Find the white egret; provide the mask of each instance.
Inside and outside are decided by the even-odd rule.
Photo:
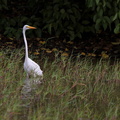
[[[40,66],[28,57],[28,46],[25,33],[27,31],[25,30],[32,29],[36,29],[36,27],[33,27],[28,25],[24,25],[23,28],[23,35],[25,46],[25,57],[24,66],[24,70],[25,70],[27,74],[27,78],[31,77],[29,76],[36,77],[42,77],[43,79],[43,72],[40,68]]]

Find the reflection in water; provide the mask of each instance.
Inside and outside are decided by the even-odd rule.
[[[22,88],[21,93],[23,103],[22,106],[26,106],[27,107],[31,104],[33,97],[34,99],[35,90],[37,89],[37,85],[38,87],[41,83],[41,79],[39,78],[29,78],[31,79],[26,79]]]

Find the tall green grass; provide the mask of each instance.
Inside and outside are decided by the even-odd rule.
[[[89,119],[98,120],[118,120],[120,117],[120,96],[119,92],[120,88],[120,62],[116,61],[111,63],[110,60],[104,61],[106,60],[101,60],[93,62],[90,58],[78,58],[74,60],[71,58],[65,59],[61,59],[57,57],[51,62],[45,55],[43,58],[41,63],[39,59],[37,60],[44,72],[44,82],[36,87],[31,94],[31,98],[25,99],[22,98],[21,91],[24,85],[24,81],[26,77],[23,68],[23,56],[20,51],[16,51],[18,52],[14,52],[8,56],[3,52],[0,53],[0,120],[91,120]]]

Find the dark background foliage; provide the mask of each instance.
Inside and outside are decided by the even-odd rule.
[[[28,35],[40,37],[46,35],[59,36],[70,38],[68,39],[73,40],[76,38],[81,38],[84,32],[85,33],[94,33],[103,31],[107,31],[117,33],[120,31],[120,0],[67,0],[23,0],[25,1],[19,0],[0,0],[0,30],[1,34],[2,34],[8,37],[13,37],[17,38],[17,39],[21,37],[21,31],[24,24],[28,24],[33,26],[37,26],[38,30],[33,32],[35,33],[30,35],[31,31],[28,31]]]

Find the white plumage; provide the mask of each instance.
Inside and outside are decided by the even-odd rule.
[[[43,71],[41,70],[39,65],[29,58],[27,59],[25,59],[24,65],[24,69],[27,73],[27,74],[32,76],[35,77],[39,76],[43,76]]]
[[[24,25],[23,30],[23,34],[25,45],[25,55],[24,68],[25,72],[26,70],[27,76],[27,77],[31,76],[34,77],[38,77],[36,76],[40,77],[43,77],[43,72],[40,68],[40,66],[28,57],[28,47],[25,33],[27,29],[35,29],[37,28],[28,25]]]

